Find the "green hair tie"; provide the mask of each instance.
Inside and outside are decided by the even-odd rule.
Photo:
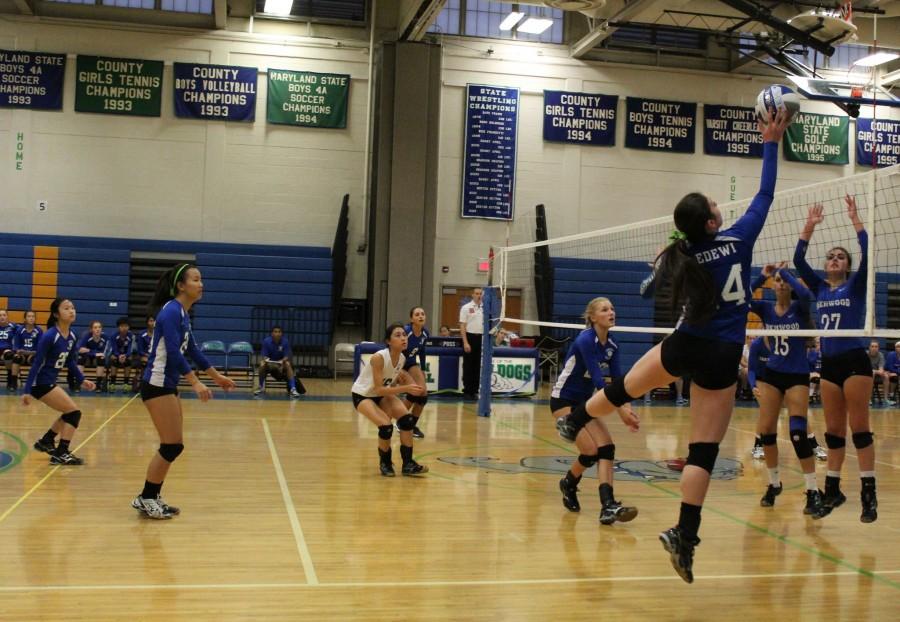
[[[669,242],[674,242],[682,240],[687,240],[687,235],[679,230],[675,229],[670,233],[669,238]]]
[[[173,278],[170,292],[173,297],[177,296],[176,295],[176,287],[178,279],[183,271],[187,268],[189,264],[184,263],[181,267],[179,267],[175,274]]]

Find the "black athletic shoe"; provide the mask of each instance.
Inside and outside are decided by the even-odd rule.
[[[775,503],[775,498],[782,493],[783,485],[776,487],[770,484],[769,484],[765,493],[760,502],[761,507],[772,507]]]
[[[32,447],[37,451],[49,454],[53,454],[56,448],[53,442],[45,442],[43,438],[36,440]]]
[[[173,506],[169,505],[163,500],[161,496],[157,496],[156,500],[159,505],[165,513],[172,515],[180,515],[180,508]]]
[[[565,415],[558,418],[556,422],[556,428],[561,439],[571,442],[574,442],[580,430],[570,421],[570,415]]]
[[[604,525],[610,525],[616,522],[630,522],[638,515],[638,511],[636,507],[628,506],[624,506],[617,501],[603,507],[599,516],[599,522]]]
[[[559,488],[563,495],[562,502],[565,508],[571,512],[580,512],[580,504],[577,495],[577,485],[570,485],[565,477],[559,481]]]
[[[422,475],[428,472],[429,468],[425,465],[421,465],[414,460],[411,460],[403,465],[401,471],[403,476],[415,476]]]
[[[392,463],[388,462],[380,462],[380,472],[382,476],[389,477],[395,477],[395,471]]]
[[[424,439],[425,437],[424,433],[423,433],[417,425],[413,429],[412,434],[414,438],[420,439]]]
[[[63,453],[54,453],[50,455],[50,464],[69,466],[78,466],[84,464],[84,460],[67,451]]]
[[[823,505],[822,498],[822,492],[818,490],[806,490],[806,504],[803,511],[804,515],[810,516],[814,519],[820,519],[825,517],[831,512],[831,508],[827,508]]]
[[[694,538],[691,542],[684,536],[679,527],[676,526],[661,533],[659,537],[666,551],[670,553],[671,562],[674,569],[683,580],[688,583],[693,583],[693,578],[692,569],[694,549],[700,542],[699,538]]]
[[[871,523],[877,520],[877,501],[875,487],[864,487],[861,493],[862,512],[860,518],[861,522],[866,523]]]
[[[822,501],[824,506],[832,510],[842,505],[846,501],[846,497],[840,490],[830,491],[826,488]]]

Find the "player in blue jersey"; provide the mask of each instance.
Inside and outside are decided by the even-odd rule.
[[[771,354],[764,337],[757,337],[751,341],[749,348],[747,357],[748,365],[748,382],[754,396],[759,400],[760,394],[760,390],[758,386],[759,381],[764,380],[766,371],[766,365]]]
[[[141,379],[148,360],[156,321],[154,316],[148,315],[146,319],[146,330],[139,335],[136,340],[136,357],[133,392],[139,392]]]
[[[809,379],[805,337],[791,337],[778,335],[764,338],[769,352],[762,377],[751,383],[760,405],[757,429],[763,448],[770,481],[759,505],[771,508],[783,490],[778,463],[777,431],[779,416],[782,406],[786,407],[789,417],[790,438],[804,475],[806,491],[806,505],[803,513],[819,520],[831,511],[823,506],[816,480],[814,451],[808,439],[808,423],[807,419]],[[757,289],[771,276],[774,284],[775,302],[756,299],[750,300],[750,311],[761,318],[765,329],[779,331],[809,329],[811,296],[809,290],[788,271],[783,263],[776,266],[766,265],[759,280],[752,285],[751,291]]]
[[[34,358],[39,340],[43,332],[41,328],[36,325],[36,315],[34,311],[29,310],[24,313],[24,324],[19,327],[13,340],[14,354],[12,361],[12,390],[15,391],[18,385],[18,378],[21,364],[30,365]]]
[[[130,330],[130,324],[127,317],[120,317],[117,321],[117,333],[110,339],[109,358],[109,372],[110,392],[114,393],[117,389],[118,370],[122,369],[123,381],[123,390],[128,386],[134,365],[133,356],[135,337]]]
[[[264,339],[261,348],[261,358],[258,370],[259,380],[259,385],[253,394],[257,396],[265,392],[265,382],[268,373],[276,380],[286,382],[288,394],[293,399],[301,397],[301,393],[297,389],[295,374],[291,364],[292,349],[280,326],[276,325],[272,329],[270,335]]]
[[[0,309],[0,361],[6,369],[7,373],[7,388],[10,392],[15,391],[13,383],[12,364],[15,351],[14,344],[14,340],[18,327],[9,321],[8,317],[8,313],[6,309]]]
[[[888,376],[888,387],[887,402],[891,407],[897,403],[896,396],[898,389],[898,374],[900,374],[900,340],[894,344],[894,349],[886,355],[886,357],[884,369]]]
[[[185,377],[200,400],[204,403],[213,397],[212,391],[202,383],[187,361],[186,355],[220,387],[227,391],[235,387],[234,382],[211,366],[197,345],[192,333],[188,311],[202,297],[203,285],[199,269],[191,264],[181,263],[168,270],[160,277],[150,304],[151,310],[158,310],[148,361],[142,380],[141,397],[159,434],[160,446],[150,461],[143,490],[132,502],[132,506],[146,516],[155,519],[169,519],[180,513],[179,509],[164,502],[160,495],[162,485],[172,463],[183,452],[183,414],[177,388],[180,378]]]
[[[77,382],[88,390],[94,390],[94,383],[85,379],[78,367],[75,353],[76,339],[71,327],[76,317],[75,307],[71,300],[57,297],[51,304],[47,330],[40,338],[25,386],[22,401],[27,406],[35,398],[61,414],[43,436],[34,443],[35,449],[49,454],[51,464],[70,466],[83,465],[84,461],[70,452],[70,443],[79,425],[82,413],[69,395],[56,384],[59,371],[64,367],[71,371]],[[55,437],[60,436],[59,444],[55,446]]]
[[[847,501],[840,489],[840,473],[845,456],[846,434],[848,422],[857,454],[862,487],[861,494],[862,510],[860,520],[866,524],[877,520],[877,505],[875,471],[875,453],[869,417],[869,404],[873,383],[872,367],[866,351],[866,339],[851,337],[828,337],[826,331],[821,338],[822,365],[821,389],[826,425],[825,439],[828,450],[828,466],[823,503],[830,508],[835,508]],[[820,278],[806,260],[806,252],[816,226],[824,220],[823,205],[812,206],[795,251],[794,265],[815,296],[817,303],[818,325],[824,331],[863,328],[866,292],[868,235],[858,214],[855,198],[848,195],[845,199],[849,219],[857,234],[861,256],[859,268],[852,273],[852,255],[843,247],[833,247],[826,254],[825,279]]]
[[[79,367],[84,374],[84,367],[95,366],[95,383],[97,392],[103,392],[107,390],[106,368],[107,362],[106,355],[108,347],[108,338],[103,332],[103,325],[99,320],[95,320],[90,323],[89,330],[82,335],[78,342],[78,359]]]
[[[608,332],[615,323],[615,310],[610,300],[604,297],[597,297],[589,302],[583,315],[588,328],[580,332],[571,345],[558,379],[551,392],[550,410],[557,419],[566,415],[589,399],[596,390],[606,386],[605,376],[615,379],[622,376],[619,360],[619,347]],[[575,442],[580,454],[559,484],[564,507],[573,512],[581,511],[577,495],[577,487],[587,469],[597,464],[601,510],[599,517],[601,524],[610,525],[617,521],[626,522],[633,520],[638,514],[637,508],[623,505],[614,498],[613,475],[615,449],[610,432],[604,422],[594,418],[577,435]],[[624,423],[635,433],[639,428],[639,419],[627,403],[617,410]]]
[[[758,122],[764,143],[760,189],[744,215],[730,228],[722,229],[723,219],[717,204],[703,194],[691,193],[682,198],[674,210],[674,223],[684,238],[671,243],[657,259],[660,278],[673,280],[673,307],[683,311],[674,333],[648,351],[623,378],[617,379],[567,416],[558,421],[560,436],[573,441],[579,430],[593,417],[605,415],[650,390],[668,385],[676,378],[689,373],[693,381],[690,405],[691,427],[688,457],[681,477],[682,501],[678,524],[659,535],[664,547],[669,553],[673,567],[686,582],[693,582],[692,566],[703,504],[721,441],[728,427],[734,403],[736,379],[746,331],[752,250],[765,222],[774,194],[777,172],[778,144],[789,122],[786,112],[782,110],[765,122]]]
[[[407,336],[407,346],[403,353],[405,358],[404,370],[410,375],[414,383],[420,386],[423,391],[421,395],[407,395],[404,399],[405,406],[416,420],[412,433],[415,438],[424,439],[424,434],[417,425],[424,408],[428,401],[427,384],[424,370],[426,366],[426,341],[430,335],[425,326],[426,320],[426,314],[424,308],[416,306],[410,310],[410,322],[404,326]]]

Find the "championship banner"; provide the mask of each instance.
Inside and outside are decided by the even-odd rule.
[[[849,121],[848,117],[800,112],[785,131],[783,152],[786,160],[801,162],[823,163],[845,165],[849,163],[849,152],[848,139]]]
[[[519,100],[519,88],[468,84],[466,90],[465,144],[464,150],[462,200],[462,217],[508,220],[513,218],[515,182],[517,127]]]
[[[255,118],[258,68],[248,67],[184,63],[174,63],[174,99],[176,116],[180,117],[213,120],[253,122]]]
[[[683,153],[694,153],[695,147],[696,103],[655,100],[626,97],[626,120],[625,147],[630,148]]]
[[[754,108],[716,105],[705,104],[704,109],[704,153],[710,155],[762,158],[763,152],[763,141],[762,136],[757,127],[756,114]]]
[[[858,165],[871,167],[873,163],[873,153],[876,154],[876,167],[885,167],[900,163],[900,121],[892,120],[877,120],[858,118],[856,122],[857,134],[856,148]]]
[[[76,62],[75,112],[86,112],[143,116],[161,116],[162,84],[164,63],[160,61],[128,59],[78,55]]]
[[[268,69],[267,105],[267,119],[268,123],[325,128],[346,128],[349,93],[350,75],[340,74],[330,74],[272,69]]]
[[[544,141],[563,142],[599,146],[614,146],[618,96],[612,96],[584,93],[544,90],[544,112],[543,137]]]
[[[44,110],[61,110],[66,59],[65,54],[0,50],[0,107],[9,107]]]

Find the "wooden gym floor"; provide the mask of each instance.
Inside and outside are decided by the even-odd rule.
[[[900,608],[900,415],[897,410],[873,409],[878,461],[879,521],[870,525],[860,524],[856,459],[848,456],[843,479],[849,502],[821,522],[803,517],[803,482],[783,425],[779,444],[785,490],[773,509],[758,506],[767,481],[763,464],[749,458],[756,412],[750,408],[737,408],[704,512],[693,585],[684,584],[673,572],[656,534],[675,523],[679,499],[677,476],[664,461],[685,454],[687,409],[661,405],[640,408],[643,430],[630,435],[616,419],[611,424],[617,446],[617,497],[641,509],[634,523],[599,526],[595,479],[582,482],[580,515],[564,511],[556,485],[574,449],[557,438],[545,401],[500,401],[492,418],[477,418],[473,404],[432,400],[426,408],[422,426],[428,438],[416,444],[416,457],[432,469],[428,477],[386,479],[377,475],[376,428],[351,410],[348,381],[310,381],[310,396],[293,403],[273,394],[266,400],[219,398],[207,404],[185,398],[186,451],[174,466],[163,491],[167,501],[182,508],[182,515],[170,521],[143,520],[129,505],[140,489],[157,438],[139,398],[76,396],[84,415],[75,443],[86,467],[53,467],[30,446],[54,418],[43,404],[26,409],[12,395],[0,399],[0,620],[82,619],[87,620],[593,620],[605,615],[617,620],[899,620]],[[811,424],[822,438],[821,410],[815,409]],[[826,468],[817,464],[821,486]]]

